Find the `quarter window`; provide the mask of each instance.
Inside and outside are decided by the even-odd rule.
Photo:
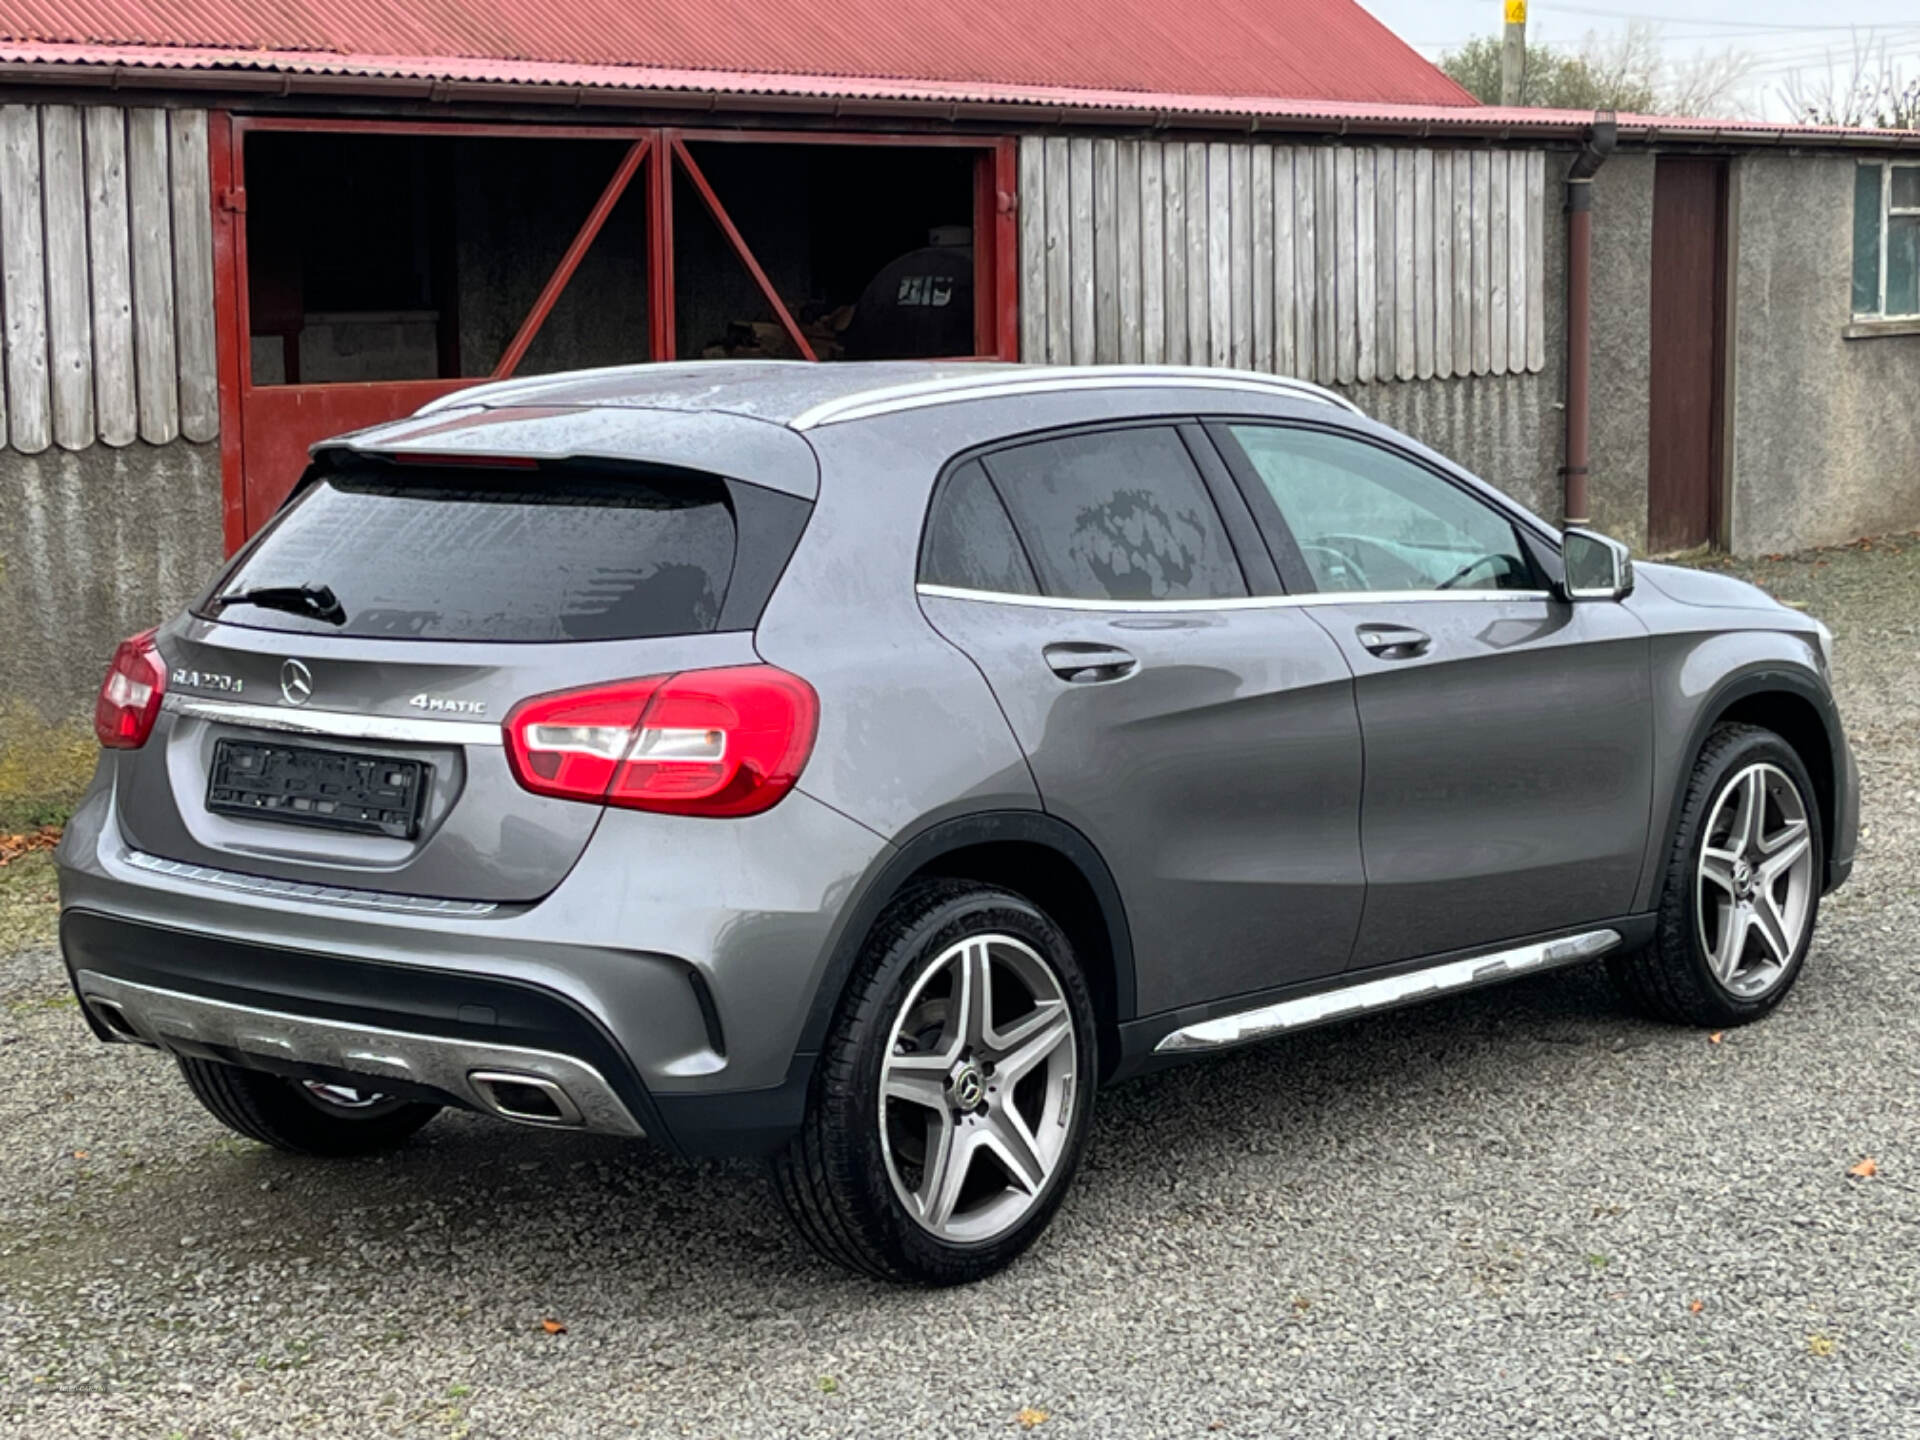
[[[1017,530],[1044,593],[1057,597],[1121,601],[1246,597],[1249,591],[1218,511],[1178,432],[1170,427],[1151,426],[1081,434],[1022,445],[986,456],[984,465]]]
[[[1852,281],[1852,311],[1861,318],[1920,318],[1920,164],[1868,163],[1856,168]]]
[[[1352,438],[1318,431],[1259,425],[1228,426],[1273,500],[1297,544],[1317,590],[1324,592],[1527,589],[1535,587],[1535,575],[1511,522],[1499,512],[1428,469],[1383,448]]]
[[[1005,510],[977,460],[959,467],[942,485],[934,503],[923,548],[920,578],[923,582],[989,592],[1036,594],[1038,589],[1033,572]]]

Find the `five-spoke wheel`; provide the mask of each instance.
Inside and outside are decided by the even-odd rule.
[[[894,1191],[915,1220],[936,1236],[963,1241],[987,1240],[1006,1232],[1031,1209],[1055,1171],[1069,1134],[1077,1058],[1071,1015],[1060,983],[1043,958],[1027,943],[1007,933],[970,935],[927,962],[897,1013],[881,1070],[881,1146]]]
[[[1776,764],[1760,761],[1741,768],[1724,787],[1711,814],[1700,853],[1696,912],[1701,942],[1716,977],[1730,992],[1755,998],[1778,983],[1796,954],[1809,922],[1815,885],[1813,841],[1805,804],[1792,778]]]
[[[828,1258],[873,1275],[941,1284],[976,1280],[1008,1263],[1043,1231],[1071,1181],[1087,1131],[1097,1060],[1094,1004],[1066,934],[1029,901],[1003,890],[957,879],[918,883],[895,901],[874,928],[817,1064],[802,1133],[772,1162],[774,1189],[803,1235]]]

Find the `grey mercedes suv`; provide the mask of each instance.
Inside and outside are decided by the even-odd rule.
[[[618,369],[481,386],[317,449],[292,498],[186,613],[118,648],[97,704],[101,766],[60,847],[63,955],[94,1034],[167,1051],[210,1112],[246,1137],[328,1157],[399,1144],[448,1104],[532,1125],[646,1138],[683,1153],[761,1154],[798,1230],[831,1259],[884,1278],[960,1282],[1006,1264],[1045,1228],[1077,1168],[1097,1088],[1168,1063],[1421,998],[1602,957],[1630,1001],[1664,1019],[1722,1028],[1764,1016],[1804,964],[1821,895],[1848,876],[1857,830],[1856,776],[1830,690],[1827,630],[1733,579],[1630,560],[1601,536],[1552,528],[1443,458],[1304,382],[1205,370],[710,363]]]

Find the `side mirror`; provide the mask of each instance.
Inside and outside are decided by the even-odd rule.
[[[1569,528],[1563,533],[1562,552],[1564,579],[1558,588],[1562,599],[1570,602],[1601,599],[1618,600],[1630,594],[1634,586],[1633,567],[1628,547],[1613,539],[1581,528]]]

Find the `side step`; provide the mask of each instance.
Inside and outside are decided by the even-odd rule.
[[[1568,937],[1533,943],[1422,969],[1355,983],[1195,1023],[1169,1033],[1155,1045],[1155,1053],[1202,1051],[1238,1045],[1285,1033],[1580,962],[1602,955],[1620,944],[1623,937],[1614,929],[1600,929]]]

